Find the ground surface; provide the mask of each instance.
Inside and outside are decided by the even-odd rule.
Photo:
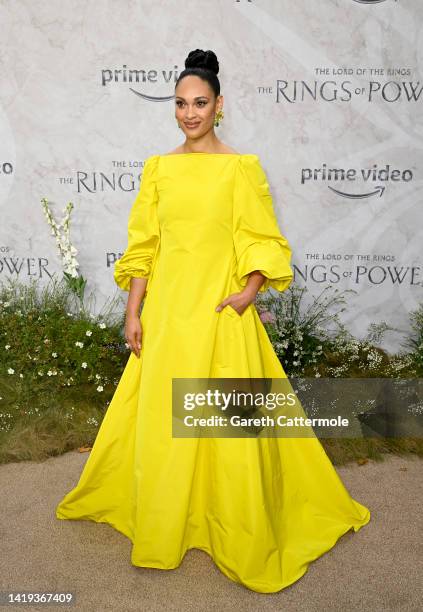
[[[255,593],[225,577],[205,552],[197,550],[188,551],[180,567],[174,570],[160,570],[133,567],[130,563],[131,541],[108,525],[85,521],[61,521],[55,518],[55,507],[62,497],[75,485],[88,453],[71,452],[42,463],[25,462],[0,466],[1,507],[0,511],[2,550],[0,565],[0,590],[41,591],[72,590],[78,602],[73,606],[8,606],[8,610],[65,610],[129,612],[134,610],[198,611],[274,611],[294,612],[367,611],[378,612],[395,611],[420,612],[423,599],[423,583],[421,574],[423,519],[423,460],[416,458],[387,457],[382,463],[371,461],[364,465],[353,464],[336,468],[351,495],[371,509],[371,522],[356,533],[350,532],[340,538],[336,546],[310,565],[307,573],[296,583],[276,594]]]

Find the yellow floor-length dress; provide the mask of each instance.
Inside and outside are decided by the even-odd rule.
[[[261,291],[270,287],[283,292],[293,279],[290,244],[280,233],[265,172],[256,154],[185,153],[149,156],[144,166],[140,188],[129,215],[127,250],[115,265],[114,277],[118,286],[128,292],[131,276],[148,278],[141,318],[143,333],[140,359],[131,353],[77,485],[57,505],[56,518],[97,521],[109,524],[132,540],[131,563],[135,566],[166,569],[179,567],[187,550],[195,547],[207,552],[227,577],[259,593],[277,592],[299,579],[307,570],[309,563],[331,549],[344,532],[361,529],[370,519],[370,511],[351,497],[317,438],[172,438],[172,377],[254,377],[287,378],[253,303],[240,315],[229,305],[219,312],[214,309],[226,296],[243,289],[252,270],[259,270],[267,277]]]

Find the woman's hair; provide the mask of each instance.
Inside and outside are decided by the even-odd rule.
[[[190,52],[185,60],[185,69],[180,74],[175,84],[175,88],[184,77],[190,75],[194,75],[199,77],[208,82],[216,97],[220,95],[220,83],[217,75],[219,71],[219,63],[216,54],[210,50],[205,51],[197,49]]]

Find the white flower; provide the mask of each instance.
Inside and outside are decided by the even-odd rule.
[[[99,327],[102,329],[105,329],[106,328],[106,324],[104,323],[100,323]]]
[[[14,369],[9,367],[8,369],[8,373],[11,374],[15,373],[14,372]]]
[[[76,343],[75,341],[75,346],[77,346],[81,348],[85,345],[81,342],[77,341]]]
[[[8,350],[9,349],[11,345],[5,345],[5,349]]]
[[[45,375],[44,374],[42,371],[38,371],[38,375],[41,376]]]
[[[48,376],[52,376],[53,374],[54,373],[50,370],[48,370],[47,374]]]
[[[87,363],[85,362],[84,361],[81,365],[81,367],[85,369],[86,367],[87,369]]]
[[[46,198],[41,199],[43,211],[48,223],[51,228],[51,234],[56,237],[56,242],[62,260],[63,270],[74,277],[78,276],[76,269],[79,265],[75,258],[78,251],[71,243],[69,232],[70,228],[70,217],[73,205],[70,201],[64,209],[64,215],[60,223],[57,223],[54,219]]]
[[[52,355],[52,357],[56,358],[57,357],[57,353],[55,352],[53,352]]]
[[[91,336],[92,335],[92,331],[91,330],[87,330],[86,333],[87,336]]]
[[[98,374],[95,375],[96,379],[100,379],[102,377]]]
[[[20,378],[23,378],[23,374],[21,373],[19,374]]]
[[[97,388],[98,393],[99,392],[102,392],[103,390],[103,386],[101,385],[100,384]]]

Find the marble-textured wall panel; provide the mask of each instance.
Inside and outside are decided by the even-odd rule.
[[[216,130],[221,139],[241,152],[258,154],[268,175],[280,226],[292,245],[296,283],[308,285],[310,295],[317,295],[326,284],[357,290],[343,319],[354,334],[361,338],[370,323],[384,321],[406,331],[409,313],[422,301],[422,215],[421,210],[423,126],[422,96],[423,4],[419,2],[326,0],[320,2],[277,0],[157,0],[82,1],[24,0],[13,2],[0,2],[0,154],[0,279],[19,276],[23,281],[33,275],[43,280],[62,272],[55,242],[43,216],[40,201],[43,196],[51,201],[57,219],[67,202],[73,201],[72,235],[88,290],[96,290],[98,308],[117,290],[112,277],[113,263],[126,246],[126,222],[146,156],[171,150],[182,141],[174,116],[174,84],[188,52],[194,48],[213,49],[219,57],[225,119]],[[393,332],[384,340],[387,350],[398,350],[402,336]],[[145,78],[129,82],[129,70],[144,71]]]

